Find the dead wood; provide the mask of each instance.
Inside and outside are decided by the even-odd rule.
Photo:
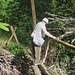
[[[32,67],[34,71],[35,75],[42,75],[40,69],[39,70],[38,66],[32,65]]]
[[[7,48],[11,40],[14,35],[15,34],[12,34],[7,43]],[[15,27],[14,32],[16,31],[17,27]]]
[[[48,53],[49,45],[50,39],[48,39],[48,41],[46,51],[45,56],[43,60],[43,62],[44,64]]]
[[[22,59],[22,58],[15,56],[9,52],[9,50],[5,50],[5,49],[0,49],[0,75],[30,75],[30,70],[31,68],[30,68],[30,64],[31,63],[30,60],[27,57],[25,57]],[[24,59],[24,60],[23,60]]]
[[[34,64],[31,65],[34,71],[34,74],[37,75],[50,75],[47,71],[45,65],[43,64],[38,65],[40,66],[36,65],[32,65]],[[31,55],[29,54],[32,53],[28,50],[29,51],[26,50],[25,54],[27,55],[25,56],[29,56],[28,57],[32,62],[33,60],[33,59]],[[49,41],[48,42],[49,44]]]
[[[49,18],[47,19],[52,20],[48,23],[50,24],[58,21],[62,21],[64,24],[63,23],[62,27],[68,27],[66,26],[70,27],[68,26],[73,27],[75,27],[75,18],[69,17],[64,17],[59,15],[53,14],[46,12],[45,14],[49,16]]]
[[[75,34],[75,31],[72,31],[68,32],[64,32],[66,33],[60,36],[59,37],[60,40],[64,37],[68,36],[73,35]]]
[[[14,60],[14,55],[9,52],[8,50],[0,49],[0,74],[3,75],[20,75],[22,73],[16,69],[16,66],[10,65],[12,60],[13,58]]]
[[[45,65],[44,64],[40,64],[42,65],[39,65],[39,67],[42,73],[42,75],[50,75],[52,74],[49,74],[47,70],[46,69]]]
[[[15,31],[12,25],[11,27],[10,25],[10,28],[15,39],[18,45],[19,43],[19,42],[15,32],[16,29],[17,28],[16,26]]]

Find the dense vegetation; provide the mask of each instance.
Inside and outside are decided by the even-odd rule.
[[[31,48],[31,44],[30,35],[32,30],[33,24],[32,17],[31,4],[30,0],[0,0],[0,22],[6,23],[10,24],[8,26],[10,25],[14,27],[17,27],[16,34],[20,43],[30,48]],[[58,60],[57,60],[62,67],[63,65],[63,69],[64,68],[71,71],[71,72],[75,72],[75,51],[72,49],[65,47],[62,45],[60,45],[56,43],[55,46],[55,50],[53,52],[53,56],[55,60],[57,58],[55,58],[58,54]],[[67,17],[73,17],[74,19],[75,15],[75,11],[74,13],[75,7],[74,7],[75,5],[74,0],[54,0],[55,8],[55,14]],[[37,22],[41,21],[43,17],[48,17],[45,13],[45,12],[54,13],[54,9],[53,5],[52,0],[35,0],[35,6],[36,14]],[[10,45],[12,46],[8,45],[10,46],[8,47],[11,52],[16,55],[21,57],[23,54],[24,56],[23,51],[23,47],[18,45]],[[1,36],[8,37],[8,39],[11,35],[11,30],[9,30],[9,32],[6,32],[9,29],[6,29],[7,28],[3,26],[3,27],[0,27],[1,28],[0,31],[0,38]],[[58,22],[56,22],[50,25],[47,26],[52,28],[54,27],[58,27],[62,24],[64,23],[60,21]],[[56,32],[51,34],[55,35],[57,37],[63,34],[66,31],[62,30],[63,31],[56,30]],[[67,37],[69,39],[74,39],[75,37],[75,35],[73,35],[71,36],[65,37],[61,40],[67,41]],[[52,41],[51,44],[56,42]],[[75,45],[75,41],[73,44]],[[4,35],[5,33],[6,35],[6,36]],[[16,52],[13,51],[16,50]],[[18,53],[22,52],[21,53],[21,54]],[[1,29],[5,29],[3,30]],[[6,30],[5,32],[4,30],[5,30]],[[53,62],[55,62],[54,60]],[[1,23],[0,25],[1,26]]]

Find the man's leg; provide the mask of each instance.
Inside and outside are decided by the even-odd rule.
[[[41,53],[41,47],[37,46],[35,46],[35,62],[33,63],[38,64],[40,63]]]
[[[38,46],[33,43],[33,38],[31,38],[32,48],[33,52],[32,50],[34,61],[33,59],[34,64],[36,64],[40,63],[41,53],[41,47]]]

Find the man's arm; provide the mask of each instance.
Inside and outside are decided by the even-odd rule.
[[[42,29],[45,35],[48,35],[46,36],[51,37],[56,38],[56,37],[52,35],[46,30],[46,26],[45,25]]]

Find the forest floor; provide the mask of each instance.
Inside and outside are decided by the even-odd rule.
[[[10,73],[9,75],[11,74],[11,75],[33,75],[33,70],[32,67],[31,67],[32,61],[26,55],[22,58],[13,55],[12,53],[9,52],[8,48],[5,47],[4,49],[2,49],[2,46],[5,46],[6,42],[7,42],[7,38],[4,37],[0,37],[0,75],[6,75],[7,72],[7,75],[8,75],[7,71],[9,71]],[[16,42],[11,40],[10,44],[17,44],[15,43]],[[18,73],[17,74],[15,72],[18,71]],[[15,71],[14,71],[14,67],[15,67]],[[8,67],[8,65],[11,67]],[[3,71],[3,68],[5,71]],[[18,74],[18,73],[21,73],[21,74]],[[25,49],[25,48],[24,49]],[[6,71],[6,72],[5,71]],[[12,73],[12,74],[11,74]]]
[[[24,47],[25,53],[24,57],[21,58],[13,55],[7,50],[9,49],[1,49],[0,50],[0,69],[1,67],[0,71],[0,75],[5,75],[6,72],[7,74],[8,75],[7,70],[8,71],[9,71],[10,74],[9,75],[11,74],[12,75],[34,75],[34,71],[32,67],[33,64],[32,59],[29,55],[28,57],[28,52],[32,57],[32,52],[31,54],[30,49],[25,48]],[[47,67],[47,71],[52,75],[67,75],[65,71],[59,67],[58,63],[52,64],[51,63],[51,59],[48,57],[52,57],[51,56],[49,53],[48,56],[46,60],[45,65]],[[5,38],[0,38],[0,46],[6,44],[4,43],[8,40]],[[44,49],[42,52],[42,56],[40,57],[42,57],[41,61],[44,57],[45,53]],[[12,44],[16,42],[12,41],[9,43]],[[4,68],[5,71],[3,71]],[[3,51],[2,53],[1,50]],[[15,72],[14,70],[15,68]]]

